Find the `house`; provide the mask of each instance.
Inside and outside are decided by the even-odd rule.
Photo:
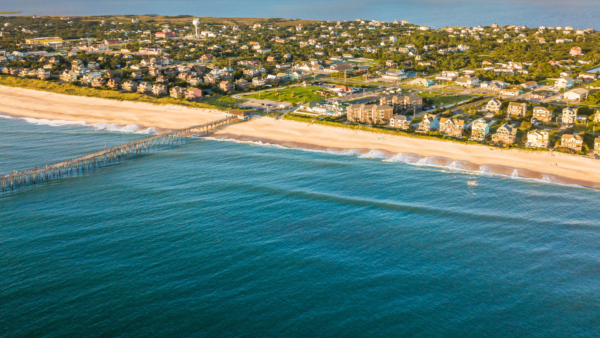
[[[199,61],[203,63],[208,62],[212,62],[214,58],[215,57],[211,54],[205,54],[200,57]]]
[[[266,80],[264,79],[258,78],[260,77],[256,77],[252,79],[252,85],[257,87],[260,86],[265,86],[266,84]]]
[[[495,113],[496,114],[500,111],[502,103],[497,99],[496,98],[492,98],[487,104],[485,108],[486,111]]]
[[[163,84],[154,84],[151,90],[153,95],[157,96],[166,95],[167,93],[167,87]]]
[[[527,103],[511,102],[510,102],[508,106],[507,111],[508,116],[513,116],[518,118],[527,115],[527,110],[528,106]]]
[[[570,49],[569,54],[574,57],[583,55],[582,50],[580,47],[576,46]]]
[[[596,111],[592,116],[591,118],[593,122],[600,122],[600,110],[596,110]]]
[[[391,127],[403,130],[408,130],[411,128],[411,124],[409,119],[404,115],[393,115],[393,116],[390,120],[390,125]]]
[[[563,111],[561,119],[562,125],[567,126],[571,126],[576,123],[577,118],[578,108],[572,107],[567,107],[563,109]]]
[[[330,66],[329,68],[325,69],[325,71],[330,72],[337,72],[352,71],[354,70],[354,66],[348,63],[338,63]]]
[[[431,131],[435,131],[439,129],[439,120],[437,115],[431,114],[425,114],[422,121],[420,122],[416,131],[418,133],[426,133]]]
[[[469,140],[473,141],[477,141],[480,142],[485,140],[485,139],[488,135],[490,131],[490,128],[493,123],[485,120],[483,119],[479,119],[475,121],[474,121],[471,127],[471,135],[469,139]]]
[[[107,86],[112,89],[119,89],[121,85],[121,79],[117,77],[113,77],[115,78],[112,78],[108,81]]]
[[[400,81],[406,78],[407,78],[407,76],[403,69],[391,69],[386,71],[385,71],[382,76],[383,79],[396,81]]]
[[[174,98],[180,99],[185,97],[185,88],[177,86],[174,86],[170,91],[170,96]]]
[[[460,120],[452,118],[441,118],[439,122],[439,131],[444,135],[457,138],[462,138],[463,136],[464,124],[464,120]]]
[[[535,91],[531,93],[530,96],[531,99],[538,99],[542,100],[547,98],[549,95],[550,94],[546,91]]]
[[[156,32],[155,35],[156,38],[173,38],[177,36],[178,35],[174,32]]]
[[[423,98],[420,96],[412,94],[405,95],[401,94],[394,95],[385,95],[380,97],[380,104],[384,105],[388,105],[394,108],[394,113],[406,113],[410,112],[415,113],[421,111],[423,104]]]
[[[530,82],[526,82],[520,85],[524,89],[534,89],[538,87],[537,82],[533,81],[528,81]]]
[[[137,90],[138,84],[137,82],[133,80],[129,80],[122,84],[122,89],[128,92],[136,92]]]
[[[548,148],[549,142],[549,135],[548,131],[544,130],[533,130],[528,132],[527,137],[526,147],[533,148]]]
[[[387,66],[385,67],[395,68],[393,67],[398,67],[398,63],[392,60],[387,60],[385,64]]]
[[[582,151],[583,145],[583,139],[580,134],[563,134],[561,138],[560,148],[565,148],[573,150],[577,152]]]
[[[409,84],[415,86],[425,87],[429,87],[435,84],[432,80],[427,79],[423,78],[417,78],[415,79],[410,81]]]
[[[250,86],[250,82],[242,78],[239,79],[235,81],[235,85],[238,90],[243,91],[248,90]]]
[[[370,124],[388,124],[390,120],[393,116],[393,108],[387,105],[365,104],[356,104],[350,105],[347,109],[347,120],[350,122],[358,122]]]
[[[221,83],[220,81],[219,88],[222,90],[226,92],[230,92],[234,91],[235,88],[233,84],[227,81],[222,81]]]
[[[498,144],[513,144],[516,140],[517,130],[508,122],[498,128],[496,132],[492,137],[492,142]]]
[[[151,93],[152,91],[152,84],[149,82],[140,82],[138,86],[137,87],[137,92],[142,94]]]
[[[578,77],[578,79],[588,80],[592,81],[597,79],[599,77],[595,74],[587,73],[581,73]]]
[[[564,77],[559,79],[555,82],[555,88],[560,90],[561,89],[569,89],[573,87],[574,83],[572,78],[568,77]]]
[[[477,86],[480,84],[480,80],[478,78],[468,74],[463,77],[458,78],[455,83],[460,86],[470,88]]]
[[[92,87],[99,88],[104,86],[106,82],[106,79],[102,78],[96,78],[92,80],[91,85]]]
[[[189,87],[185,92],[185,98],[190,101],[195,101],[200,100],[203,96],[202,90],[197,88],[191,87]]]
[[[60,76],[60,80],[66,82],[77,82],[79,73],[75,71],[71,70],[72,71],[65,70]]]
[[[436,80],[452,81],[456,80],[459,76],[459,73],[456,71],[442,71],[441,74],[440,74],[436,76]]]
[[[577,88],[570,91],[564,93],[563,97],[567,100],[572,101],[578,101],[580,102],[585,100],[589,94],[589,90],[582,88]]]
[[[553,114],[552,113],[548,108],[544,107],[534,107],[533,110],[532,122],[535,122],[534,121],[547,123],[552,121]]]
[[[522,94],[522,91],[519,89],[502,89],[500,92],[501,95],[508,96],[518,96]]]
[[[595,138],[594,145],[594,155],[598,157],[600,156],[600,138]]]

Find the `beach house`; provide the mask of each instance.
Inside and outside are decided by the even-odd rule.
[[[514,102],[510,102],[507,109],[508,116],[520,118],[520,117],[524,117],[527,113],[527,103],[523,102],[524,103]]]
[[[577,152],[582,151],[583,145],[583,139],[581,135],[579,134],[563,134],[561,138],[561,140],[560,147],[570,149]]]
[[[439,129],[439,120],[437,115],[433,114],[425,114],[422,121],[420,122],[416,131],[418,133],[426,133],[431,131],[435,131]]]
[[[549,144],[549,135],[548,131],[544,130],[533,130],[528,132],[526,146],[530,148],[547,148]]]
[[[542,122],[546,123],[547,122],[551,122],[553,116],[551,111],[548,108],[539,106],[540,107],[534,107],[533,110],[532,122]]]
[[[563,109],[563,111],[561,119],[562,125],[567,126],[571,126],[576,123],[577,118],[578,108],[572,107],[567,107]]]
[[[485,138],[489,135],[491,124],[493,123],[483,119],[479,119],[475,121],[474,121],[472,125],[471,126],[471,135],[469,139],[469,140],[473,141],[477,141],[480,142],[485,140]]]
[[[408,130],[411,128],[411,124],[409,119],[404,115],[394,115],[390,120],[390,127],[403,130]]]
[[[452,117],[450,118],[441,118],[439,124],[439,131],[444,135],[457,138],[462,138],[463,136],[464,124],[464,120],[455,119]]]
[[[394,108],[394,113],[420,112],[422,108],[423,104],[423,98],[420,96],[412,94],[402,95],[404,94],[399,94],[393,95],[384,95],[380,97],[380,104],[384,105],[388,105]]]
[[[495,113],[496,114],[500,111],[502,103],[497,99],[496,98],[492,98],[487,104],[485,108],[486,111]]]
[[[516,140],[517,133],[517,129],[512,126],[509,122],[507,122],[499,127],[494,135],[492,135],[492,142],[498,144],[513,144]]]

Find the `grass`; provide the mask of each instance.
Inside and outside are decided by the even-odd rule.
[[[453,104],[457,102],[465,101],[471,98],[471,96],[463,95],[456,96],[454,95],[442,95],[438,93],[421,92],[421,93],[416,94],[422,97],[431,99],[431,104],[436,106],[440,105],[444,105]]]
[[[0,15],[4,15],[19,14],[23,12],[11,12],[8,11],[4,12],[0,12]]]
[[[163,97],[158,97],[136,93],[120,92],[115,90],[91,88],[89,87],[82,87],[72,83],[61,83],[50,81],[45,81],[34,79],[0,76],[0,85],[30,89],[68,95],[90,97],[100,98],[114,100],[140,102],[149,103],[159,105],[175,105],[184,106],[192,108],[202,108],[219,109],[224,110],[233,107],[236,103],[242,101],[225,96],[208,99],[200,102],[196,102],[172,98],[167,96]]]
[[[332,95],[328,95],[324,97],[315,92],[326,92],[326,90],[319,87],[310,86],[308,87],[296,87],[281,89],[270,91],[254,94],[244,96],[247,98],[271,100],[281,102],[288,102],[293,104],[303,102],[308,102],[325,99],[334,96]]]

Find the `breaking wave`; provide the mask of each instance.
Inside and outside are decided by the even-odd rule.
[[[157,134],[155,127],[146,128],[135,125],[126,125],[102,123],[90,124],[80,121],[53,120],[24,117],[20,119],[28,123],[38,125],[42,125],[54,127],[69,126],[77,126],[90,127],[99,131],[116,132],[140,134]],[[12,117],[1,115],[0,116],[2,118],[12,119]]]
[[[498,165],[480,165],[465,161],[455,160],[439,156],[423,156],[413,153],[399,153],[395,154],[380,150],[360,149],[355,149],[337,150],[326,148],[313,148],[291,147],[266,141],[252,140],[239,140],[232,138],[201,137],[204,139],[209,140],[257,145],[275,147],[285,149],[296,149],[309,152],[322,153],[371,159],[379,159],[386,162],[395,162],[418,166],[432,167],[444,170],[458,171],[476,175],[489,175],[534,182],[581,188],[600,188],[600,186],[594,185],[589,187],[589,182],[583,182],[550,174],[546,174],[532,171],[527,169],[509,167]],[[467,181],[470,186],[475,187],[478,185],[476,181]]]

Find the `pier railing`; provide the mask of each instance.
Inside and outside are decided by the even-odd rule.
[[[223,119],[208,123],[177,130],[163,134],[155,135],[142,139],[134,141],[79,157],[60,162],[40,168],[34,168],[29,170],[17,172],[0,176],[0,188],[2,192],[9,191],[19,188],[71,175],[118,162],[139,154],[156,150],[160,150],[170,146],[180,144],[190,137],[207,133],[218,127],[240,121],[237,117],[231,116]]]

